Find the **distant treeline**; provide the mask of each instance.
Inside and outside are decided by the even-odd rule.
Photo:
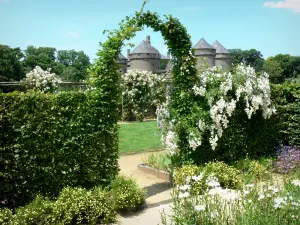
[[[51,47],[39,47],[29,46],[23,51],[19,48],[12,48],[8,46],[4,45],[0,45],[0,82],[7,81],[18,81],[23,79],[29,71],[38,66],[45,70],[51,67],[51,72],[56,73],[63,81],[78,82],[86,79],[87,75],[87,69],[90,65],[90,60],[88,56],[82,51],[68,50],[57,50]]]
[[[280,54],[270,57],[265,60],[261,52],[254,49],[248,50],[234,49],[229,50],[231,57],[232,61],[231,61],[233,65],[239,64],[239,63],[243,62],[253,67],[258,72],[267,72],[270,77],[270,81],[273,83],[281,83],[288,80],[296,82],[300,82],[300,56],[292,56],[288,54]]]
[[[4,45],[0,45],[0,81],[18,81],[24,78],[28,72],[32,70],[35,66],[39,66],[43,69],[51,68],[51,71],[57,74],[63,81],[78,82],[87,79],[87,69],[90,65],[90,59],[83,51],[67,50],[57,50],[51,47],[39,47],[29,46],[23,51],[19,48],[14,48]],[[280,54],[270,57],[265,60],[261,52],[255,49],[246,50],[236,49],[231,49],[229,50],[232,60],[232,64],[235,65],[243,62],[255,68],[256,72],[267,72],[270,76],[271,83],[281,83],[287,80],[291,80],[296,82],[300,82],[300,56],[292,56],[288,54]],[[162,60],[164,65],[168,62]]]

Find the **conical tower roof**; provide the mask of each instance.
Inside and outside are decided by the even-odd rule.
[[[203,38],[201,38],[194,47],[194,49],[214,49],[214,47],[207,43],[207,41]]]
[[[127,59],[125,56],[120,53],[119,54],[118,59]]]
[[[142,41],[132,52],[131,54],[147,53],[152,53],[161,55],[160,54],[160,52],[155,48],[145,41]]]
[[[229,54],[228,50],[223,46],[216,40],[215,40],[212,46],[216,49],[216,53],[219,54]]]

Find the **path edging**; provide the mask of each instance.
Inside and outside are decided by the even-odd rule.
[[[149,174],[152,174],[161,179],[171,182],[171,174],[168,172],[160,170],[155,169],[148,166],[144,164],[138,164],[137,169],[138,167],[138,170],[142,171]]]

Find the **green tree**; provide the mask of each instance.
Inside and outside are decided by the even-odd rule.
[[[11,48],[8,46],[4,45],[0,45],[0,81],[18,81],[22,79],[25,75],[25,74],[21,65],[20,61],[23,57],[24,56],[20,48]]]
[[[287,80],[292,80],[299,76],[300,74],[300,57],[298,56],[292,56],[288,54],[278,54],[278,55],[270,57],[265,61],[263,68],[265,71],[269,73],[271,82],[276,83],[281,83]]]
[[[25,51],[25,57],[23,63],[25,70],[26,74],[37,66],[39,66],[44,70],[51,68],[51,69],[55,67],[56,63],[55,61],[55,57],[56,49],[51,47],[40,47],[28,46],[26,50]],[[57,71],[52,71],[55,72]]]
[[[63,71],[60,76],[63,81],[75,82],[79,82],[81,80],[78,78],[82,77],[80,75],[80,73],[75,67],[69,66],[70,67],[65,67]]]
[[[86,79],[87,75],[87,69],[90,65],[89,57],[82,51],[68,50],[59,50],[57,54],[57,62],[65,66],[66,67],[64,73],[64,75],[61,74],[63,79],[65,78],[63,77],[68,77],[68,81],[72,81],[77,82]],[[68,68],[71,67],[74,69],[66,69],[67,68]],[[71,72],[75,72],[72,76]]]
[[[254,68],[256,72],[258,72],[262,71],[264,62],[263,56],[261,52],[256,50],[256,49],[245,50],[237,49],[230,49],[229,52],[231,57],[231,61],[234,66],[241,63],[245,63],[245,64],[250,66]]]
[[[284,81],[282,74],[284,70],[283,69],[278,61],[274,60],[274,57],[270,57],[266,59],[263,66],[263,70],[267,72],[269,74],[269,78],[272,83],[280,83]]]

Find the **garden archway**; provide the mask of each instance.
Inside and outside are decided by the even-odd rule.
[[[111,31],[106,31],[108,38],[106,42],[100,44],[100,49],[97,54],[98,58],[95,63],[90,72],[91,76],[90,82],[95,88],[95,96],[102,109],[108,112],[105,114],[109,117],[107,126],[113,130],[117,129],[117,125],[119,112],[118,106],[120,95],[120,75],[118,72],[117,58],[125,41],[134,37],[136,32],[142,30],[143,26],[151,27],[156,32],[160,31],[170,52],[173,57],[172,86],[173,86],[170,102],[170,112],[172,116],[176,121],[180,121],[180,118],[186,117],[192,110],[192,88],[197,79],[196,59],[193,54],[192,43],[186,29],[177,18],[172,17],[171,15],[160,18],[157,13],[148,11],[144,13],[143,8],[140,12],[136,12],[133,17],[128,17],[120,23],[119,29]]]

